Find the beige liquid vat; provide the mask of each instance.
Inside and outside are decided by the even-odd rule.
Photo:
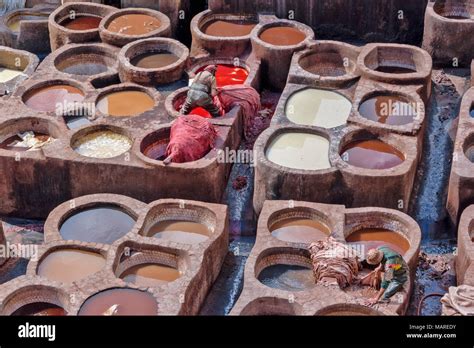
[[[282,166],[295,169],[310,170],[316,170],[327,169],[331,167],[329,160],[329,141],[323,137],[318,135],[307,133],[290,132],[277,135],[268,147],[266,152],[266,156],[270,161]]]
[[[326,128],[332,128],[345,125],[350,114],[352,106],[352,102],[339,93],[320,89],[308,88],[293,94],[289,99],[286,105],[285,114],[289,120],[297,124],[315,126]]]
[[[0,67],[0,83],[5,83],[19,76],[23,75],[23,71]]]

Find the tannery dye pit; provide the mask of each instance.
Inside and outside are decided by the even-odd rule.
[[[154,287],[171,282],[177,279],[181,276],[179,271],[175,268],[163,265],[155,264],[142,264],[131,267],[121,274],[120,278],[127,282],[142,286],[147,286]]]
[[[135,223],[135,219],[118,207],[110,206],[100,206],[81,210],[66,218],[60,227],[60,234],[66,240],[72,240],[106,244],[110,244],[127,234],[131,230]]]
[[[391,125],[404,125],[412,122],[417,115],[416,106],[403,97],[393,96],[381,96],[370,98],[364,101],[359,108],[359,112],[361,115],[369,120]]]
[[[271,232],[274,237],[280,240],[295,243],[309,243],[327,238],[331,232],[329,228],[323,223],[317,220],[297,218],[290,218],[288,219],[284,219],[275,223],[271,227]]]
[[[132,144],[131,140],[127,136],[108,130],[102,131],[95,131],[79,138],[72,145],[73,149],[79,154],[86,157],[99,158],[111,158],[119,156],[127,152],[131,148]]]
[[[155,103],[152,97],[145,92],[132,90],[122,90],[124,91],[111,92],[101,97],[97,102],[96,108],[102,113],[109,116],[124,117],[136,116],[150,110],[154,107]]]
[[[112,20],[109,24],[107,28],[110,31],[121,34],[128,35],[141,35],[149,33],[156,30],[160,28],[161,22],[157,19],[151,16],[143,14],[127,14],[118,17]]]
[[[27,304],[21,307],[10,315],[14,316],[64,316],[68,314],[64,309],[59,306],[48,303],[38,302],[34,303]]]
[[[144,53],[137,56],[130,60],[131,64],[137,67],[147,69],[156,69],[164,67],[172,64],[176,62],[179,58],[175,54],[164,51],[162,52],[154,52]]]
[[[199,223],[187,221],[161,221],[152,226],[146,235],[159,239],[162,239],[179,243],[188,244],[198,244],[208,240],[210,233],[208,227]]]
[[[81,15],[80,14],[67,18],[59,23],[63,26],[68,29],[78,31],[82,31],[96,29],[98,28],[102,18],[100,17],[88,15]]]
[[[214,20],[205,24],[202,29],[203,32],[208,35],[220,37],[232,37],[245,36],[249,35],[257,23],[251,21],[239,20]]]
[[[410,246],[406,238],[399,233],[389,230],[385,229],[369,228],[365,228],[356,231],[350,234],[346,239],[347,242],[355,244],[359,244],[363,245],[366,252],[370,249],[375,248],[382,246],[387,246],[394,250],[398,252],[402,255],[406,253]]]
[[[299,30],[295,28],[288,26],[276,26],[265,29],[260,35],[260,39],[270,44],[278,46],[287,46],[296,45],[300,43],[305,40],[306,34]]]
[[[78,88],[70,85],[62,84],[58,84],[54,85],[49,85],[33,89],[24,94],[23,100],[26,105],[32,109],[45,112],[54,112],[61,109],[64,105],[69,105],[82,102],[84,99],[84,93]]]
[[[364,140],[362,141],[358,141],[348,144],[342,151],[341,156],[344,161],[356,167],[368,169],[388,169],[399,165],[404,162],[405,158],[402,153],[390,145],[379,140]]]
[[[258,276],[259,281],[263,284],[269,287],[291,292],[294,291],[304,291],[315,287],[315,283],[312,271],[310,268],[294,265],[277,264],[268,267],[262,270]]]

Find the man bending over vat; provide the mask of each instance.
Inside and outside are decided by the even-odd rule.
[[[189,112],[196,107],[201,107],[207,110],[213,117],[217,117],[221,116],[218,106],[214,103],[213,99],[217,94],[217,84],[216,79],[217,65],[209,65],[204,70],[197,74],[189,89],[186,100],[181,109],[181,113],[186,116]]]
[[[383,246],[376,249],[370,249],[367,254],[366,260],[369,265],[378,265],[375,270],[363,279],[361,281],[362,284],[369,282],[371,283],[366,285],[374,285],[373,283],[377,281],[383,271],[383,278],[380,285],[380,290],[376,296],[368,300],[368,305],[373,305],[379,302],[389,302],[389,299],[403,287],[408,278],[408,267],[402,256],[388,247]]]

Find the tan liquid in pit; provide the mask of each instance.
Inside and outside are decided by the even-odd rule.
[[[291,218],[279,221],[272,226],[272,235],[279,240],[296,243],[309,243],[326,239],[331,232],[328,226],[317,220],[297,218]]]
[[[263,31],[260,35],[260,39],[268,43],[279,46],[287,46],[296,45],[305,40],[306,34],[295,28],[287,26],[271,27]]]
[[[385,229],[369,228],[365,228],[352,233],[346,238],[347,242],[351,243],[364,244],[366,253],[369,249],[376,248],[382,246],[386,246],[402,255],[406,253],[410,246],[408,240],[399,233],[389,230]]]
[[[132,267],[126,270],[120,277],[122,279],[127,282],[142,286],[156,286],[170,282],[174,281],[180,277],[180,272],[175,268],[168,266],[156,264],[141,264]]]
[[[126,90],[124,91],[112,92],[100,98],[96,105],[97,109],[102,113],[109,116],[124,117],[137,116],[153,108],[155,104],[154,100],[147,93],[139,91]]]
[[[110,158],[118,156],[128,151],[132,145],[132,141],[127,136],[107,130],[108,131],[101,131],[93,132],[82,137],[73,144],[73,149],[78,153],[86,157],[101,158]]]
[[[110,31],[117,33],[128,35],[140,35],[147,34],[160,28],[161,22],[157,19],[151,16],[142,14],[126,14],[128,15],[123,15],[116,18],[111,21],[107,28]]]
[[[37,274],[52,280],[69,283],[83,279],[101,270],[105,265],[106,261],[104,257],[98,253],[81,250],[72,250],[61,250],[55,251],[48,255],[40,264],[38,268]]]
[[[266,157],[271,161],[282,166],[296,169],[309,170],[316,170],[327,169],[331,167],[329,160],[329,141],[325,138],[318,135],[306,133],[295,133],[284,133],[277,136],[268,147],[266,153]]]
[[[293,94],[288,100],[285,112],[288,119],[296,124],[316,126],[327,128],[331,128],[345,125],[349,116],[352,106],[352,102],[340,94],[327,90],[308,88]]]
[[[205,34],[213,36],[228,37],[234,37],[245,36],[249,35],[252,30],[256,25],[256,23],[249,21],[243,21],[233,20],[235,21],[227,20],[215,20],[206,24],[202,29]]]
[[[148,235],[155,238],[159,238],[185,244],[198,244],[205,241],[209,238],[210,232],[207,226],[199,223],[187,221],[177,221],[169,220],[167,221],[160,221],[150,228]]]

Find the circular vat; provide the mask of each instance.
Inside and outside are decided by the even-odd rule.
[[[354,246],[356,246],[364,257],[368,250],[384,246],[389,248],[403,256],[410,247],[410,243],[403,233],[394,231],[386,228],[377,228],[373,227],[365,228],[356,228],[346,237],[346,242]]]
[[[158,305],[154,296],[149,292],[128,288],[112,288],[100,292],[93,295],[86,300],[81,307],[78,313],[79,316],[116,315],[157,315],[158,309]]]
[[[64,16],[57,21],[57,23],[67,29],[75,31],[79,31],[94,30],[98,29],[100,23],[103,17],[90,13],[74,13],[74,12],[69,15]]]
[[[366,306],[355,304],[347,303],[343,303],[345,304],[341,304],[331,305],[326,307],[316,312],[315,315],[320,316],[380,316],[384,314],[372,308]]]
[[[267,159],[272,162],[278,165],[289,168],[303,170],[318,170],[327,169],[331,167],[329,159],[329,140],[323,136],[311,133],[294,131],[285,131],[275,135],[269,141],[265,151]]]
[[[132,140],[121,130],[114,127],[91,127],[82,129],[73,135],[71,141],[71,146],[74,151],[82,156],[93,158],[97,158],[104,159],[117,157],[128,152],[132,146]]]
[[[259,256],[257,261],[255,274],[257,279],[263,284],[271,288],[293,292],[309,290],[316,286],[310,258],[307,250],[299,249],[290,249],[282,248],[280,249],[272,249]]]
[[[253,30],[258,23],[257,17],[250,15],[216,14],[211,14],[203,17],[198,25],[199,30],[206,35],[217,37],[243,37],[250,36],[251,31]]]
[[[358,111],[361,116],[366,119],[383,124],[399,126],[412,123],[417,118],[418,112],[418,107],[416,102],[404,96],[387,93],[377,93],[364,98],[360,104]]]
[[[470,117],[473,118],[474,118],[474,102],[473,102],[470,108],[469,113]]]
[[[178,116],[180,111],[182,107],[185,102],[189,89],[185,87],[185,89],[176,93],[171,94],[168,98],[171,98],[171,103],[172,109],[170,113],[171,114]],[[197,115],[206,118],[212,118],[212,115],[205,109],[201,107],[196,107],[192,109],[191,109],[189,113],[190,114]]]
[[[116,276],[128,283],[134,284],[138,286],[151,287],[155,287],[170,283],[180,278],[184,273],[187,267],[186,262],[180,255],[158,250],[146,250],[140,247],[128,246],[127,244],[119,254],[120,259],[115,270]]]
[[[431,62],[426,52],[414,46],[395,46],[381,44],[377,45],[374,45],[362,52],[361,56],[363,65],[370,70],[380,73],[393,74],[397,75],[404,74],[408,74],[425,71],[428,65],[431,67]]]
[[[445,18],[453,20],[469,20],[474,18],[474,5],[472,2],[464,0],[449,0],[440,1],[442,0],[437,0],[433,7],[434,11],[439,15]]]
[[[59,227],[59,232],[64,240],[71,240],[96,243],[111,244],[125,235],[132,229],[136,221],[136,217],[122,207],[121,206],[107,203],[93,205],[72,211],[63,218]]]
[[[68,314],[65,308],[65,304],[69,302],[68,294],[64,293],[60,290],[50,286],[36,284],[34,285],[30,285],[17,289],[4,300],[4,304],[1,313],[2,315],[23,316],[64,316]]]
[[[352,102],[341,94],[329,90],[313,88],[306,88],[292,94],[287,100],[285,108],[285,115],[291,122],[302,125],[316,126],[326,128],[332,128],[345,125],[352,109]]]
[[[317,241],[326,239],[331,233],[327,217],[323,214],[310,208],[298,208],[296,209],[287,209],[273,213],[268,220],[268,228],[272,235],[274,237],[282,241],[294,243],[304,243],[308,244]]]
[[[24,118],[7,121],[0,125],[0,149],[17,152],[35,151],[41,149],[42,147],[51,143],[56,139],[61,136],[61,130],[55,125],[47,120],[32,118]]]
[[[356,54],[347,52],[345,54],[335,47],[334,48],[321,46],[321,48],[317,47],[316,51],[312,51],[300,57],[298,62],[299,66],[308,72],[317,75],[325,77],[341,77],[348,74],[354,74],[356,65],[355,62]]]
[[[96,109],[106,116],[117,117],[132,117],[140,115],[154,108],[155,106],[155,100],[144,88],[136,87],[112,87],[112,88],[100,94],[96,103]]]
[[[142,154],[149,158],[153,160],[159,161],[163,161],[166,157],[167,149],[168,144],[170,140],[170,128],[165,128],[151,133],[144,137],[140,145],[140,150]]]
[[[139,36],[140,35],[148,34],[161,28],[162,24],[159,18],[156,17],[149,14],[141,13],[128,13],[126,14],[121,14],[113,18],[107,23],[106,27],[109,31],[120,34],[125,35]]]
[[[222,87],[232,85],[244,84],[248,77],[249,73],[248,69],[246,67],[239,65],[227,64],[219,63],[215,65],[217,65],[216,78],[216,83],[217,87]],[[197,74],[204,70],[208,65],[203,65],[196,70],[194,74]]]
[[[26,11],[23,10],[19,11],[14,11],[7,17],[6,22],[7,27],[14,33],[20,33],[21,24],[22,22],[37,21],[44,21],[48,19],[49,13],[34,11]]]
[[[464,141],[463,146],[463,151],[467,159],[472,163],[474,163],[474,134],[469,134]]]
[[[274,297],[262,297],[254,300],[247,304],[243,309],[240,314],[246,316],[279,316],[302,315],[302,306],[294,302],[292,303],[286,299],[282,299]]]
[[[259,39],[263,41],[268,44],[276,46],[293,46],[298,45],[304,41],[307,38],[308,34],[290,23],[286,22],[275,22],[270,24],[264,25],[261,29],[258,34]]]
[[[356,135],[349,141],[342,141],[343,145],[340,151],[340,156],[342,160],[352,166],[360,168],[381,170],[393,168],[402,164],[406,159],[405,154],[392,145],[372,136],[367,136],[361,133],[360,135]]]
[[[66,50],[56,56],[54,63],[55,68],[60,71],[68,74],[86,76],[90,76],[104,73],[109,71],[115,65],[116,57],[111,51],[103,47],[96,45],[82,45],[66,49]]]
[[[85,95],[81,88],[76,85],[67,82],[59,81],[48,81],[32,87],[25,92],[22,97],[22,100],[25,105],[34,110],[44,112],[54,112],[57,114],[63,114],[65,110],[70,110],[77,106],[81,106],[85,98]]]
[[[62,247],[49,251],[46,256],[42,258],[37,268],[37,274],[48,279],[65,283],[70,283],[81,280],[102,270],[105,266],[106,261],[105,257],[98,252],[92,250],[68,247]]]
[[[178,204],[170,203],[166,203],[152,207],[145,220],[145,225],[141,233],[145,236],[167,241],[171,241],[184,244],[196,245],[207,241],[213,235],[217,219],[213,212],[205,208],[198,206],[187,206],[181,209]]]

